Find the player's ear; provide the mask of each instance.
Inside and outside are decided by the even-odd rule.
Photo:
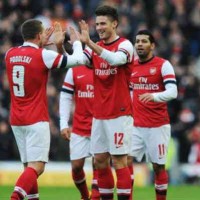
[[[37,33],[39,34],[36,34],[35,39],[40,40],[41,38],[41,33]]]
[[[44,33],[40,32],[36,35],[38,35],[38,38],[36,39],[42,40],[43,38],[43,34]]]
[[[155,48],[155,43],[151,43],[151,50],[154,50]]]
[[[111,23],[113,24],[113,28],[116,29],[118,25],[118,21],[116,20],[115,20]]]

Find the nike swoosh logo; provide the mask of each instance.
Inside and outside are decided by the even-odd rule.
[[[133,76],[139,72],[134,72],[130,75]]]
[[[81,75],[76,77],[79,79],[82,78],[86,75]]]

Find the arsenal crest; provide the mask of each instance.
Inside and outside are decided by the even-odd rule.
[[[152,75],[156,74],[156,67],[151,67],[150,70],[150,74]]]

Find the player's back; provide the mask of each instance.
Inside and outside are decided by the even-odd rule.
[[[6,55],[6,62],[7,74],[9,82],[11,97],[11,104],[10,117],[11,125],[27,125],[35,123],[39,121],[48,121],[48,117],[46,91],[46,86],[48,75],[48,69],[45,65],[42,58],[42,49],[37,48],[30,46],[19,46],[21,47],[16,47],[9,50]]]

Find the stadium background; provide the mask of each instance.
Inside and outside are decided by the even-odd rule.
[[[199,0],[124,0],[107,0],[103,1],[97,0],[0,0],[0,185],[14,183],[17,175],[21,168],[21,164],[15,161],[19,161],[19,156],[15,141],[8,122],[9,110],[9,93],[8,84],[6,76],[4,59],[5,53],[11,46],[21,45],[22,41],[19,26],[25,20],[31,18],[37,18],[43,21],[46,27],[50,26],[55,21],[60,21],[65,31],[68,25],[72,25],[78,28],[78,21],[83,18],[89,23],[90,29],[90,34],[93,40],[98,40],[97,34],[96,36],[94,11],[97,6],[101,4],[109,4],[117,7],[120,14],[120,24],[118,28],[119,35],[129,38],[133,43],[134,34],[140,29],[145,28],[151,29],[155,37],[157,47],[155,54],[170,60],[174,67],[176,74],[179,93],[178,98],[169,103],[169,109],[172,126],[172,138],[168,166],[170,173],[170,179],[172,184],[186,183],[193,183],[200,184],[200,109],[200,4]],[[47,90],[48,97],[51,129],[51,137],[50,164],[47,165],[47,171],[41,178],[41,184],[65,184],[70,182],[70,174],[69,155],[68,143],[63,140],[60,136],[59,127],[59,116],[58,109],[59,93],[64,77],[66,70],[58,71],[56,70],[51,72]],[[141,164],[136,166],[136,183],[139,185],[144,185],[151,182],[151,169],[146,165]],[[65,179],[65,170],[68,170],[68,174]],[[88,161],[88,169],[90,172],[90,161]]]

